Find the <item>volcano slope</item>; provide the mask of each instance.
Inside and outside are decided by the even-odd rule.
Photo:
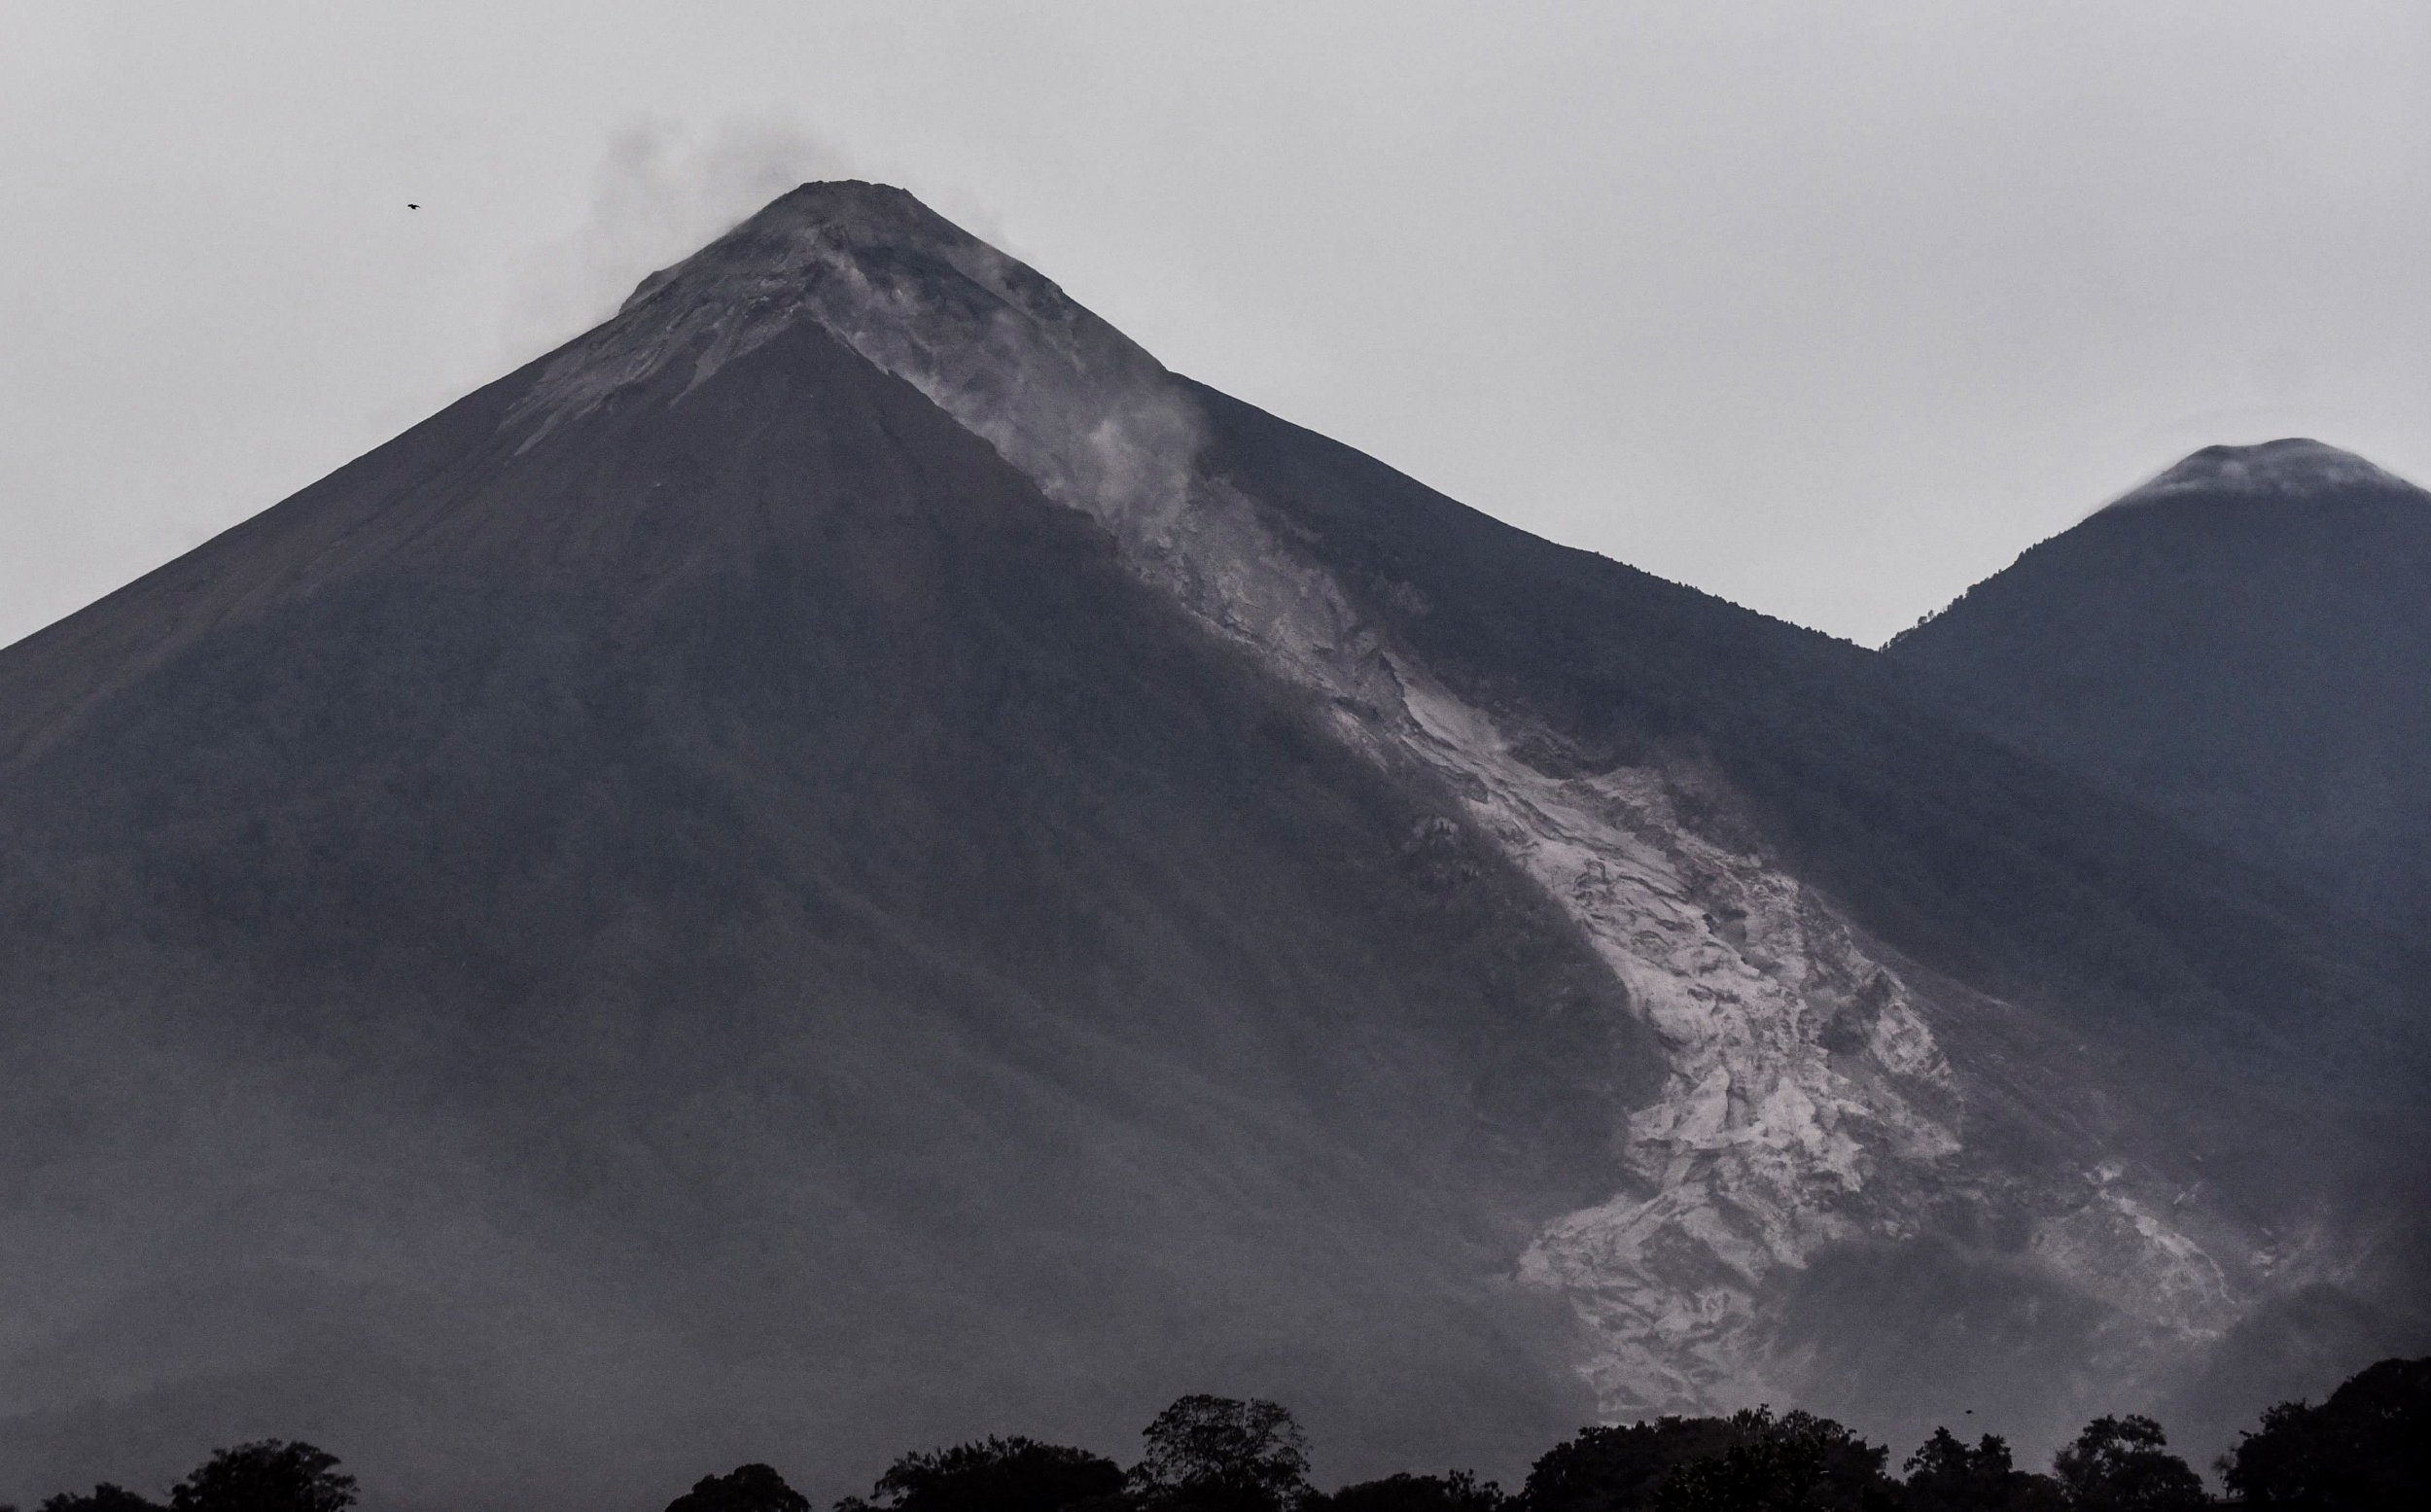
[[[2422,1124],[2419,963],[2169,826],[1912,704],[1869,654],[1495,524],[1369,460],[1175,376],[1045,281],[890,189],[807,185],[641,289],[614,320],[92,608],[0,653],[0,992],[6,993],[0,1456],[21,1499],[77,1480],[162,1481],[216,1443],[271,1432],[327,1444],[396,1506],[648,1507],[722,1463],[764,1458],[821,1494],[858,1489],[901,1447],[1012,1430],[1122,1449],[1158,1404],[1194,1389],[1281,1396],[1308,1419],[1334,1475],[1461,1460],[1502,1473],[1587,1416],[1799,1399],[1904,1436],[1964,1403],[2032,1442],[2096,1408],[2343,1371],[2405,1332],[2421,1275],[2400,1215],[2419,1175],[2386,1156]]]

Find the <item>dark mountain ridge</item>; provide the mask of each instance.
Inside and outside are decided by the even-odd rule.
[[[309,1436],[412,1505],[637,1506],[705,1459],[814,1460],[842,1492],[906,1442],[1018,1430],[1105,1445],[1184,1389],[1289,1399],[1349,1475],[1450,1459],[1492,1471],[1587,1416],[1797,1396],[1890,1434],[1964,1390],[2029,1435],[2231,1371],[2237,1414],[2396,1347],[2422,1272],[2394,1213],[2420,1174],[2384,1153],[2422,1121],[2417,963],[2294,890],[2052,766],[1953,726],[1869,654],[1492,522],[1347,449],[1176,377],[1044,280],[887,188],[813,185],[641,287],[618,317],[87,611],[0,652],[0,940],[9,1294],[37,1299],[0,1331],[0,1494],[99,1475],[146,1483],[247,1434]]]

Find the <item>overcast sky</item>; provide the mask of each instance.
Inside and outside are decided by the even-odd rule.
[[[895,181],[1042,270],[1178,369],[1354,444],[1503,519],[1798,621],[1873,644],[2195,446],[2307,433],[2431,478],[2431,4],[1672,4],[1664,5],[695,3],[118,4],[4,0],[0,18],[0,642],[24,634],[257,510],[610,311],[634,281],[800,178],[847,175]]]

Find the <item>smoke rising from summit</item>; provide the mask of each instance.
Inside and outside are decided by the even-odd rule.
[[[577,229],[540,254],[523,275],[507,316],[503,355],[519,362],[553,347],[613,314],[642,276],[683,257],[798,183],[856,175],[859,169],[837,149],[793,123],[772,119],[733,119],[706,126],[652,117],[633,120],[615,133],[600,160],[587,212]]]

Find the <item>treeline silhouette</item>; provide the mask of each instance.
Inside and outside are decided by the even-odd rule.
[[[1893,1469],[1887,1452],[1828,1418],[1768,1409],[1586,1428],[1539,1457],[1516,1494],[1459,1470],[1438,1474],[1402,1473],[1321,1492],[1311,1486],[1307,1437],[1288,1410],[1274,1402],[1191,1394],[1173,1402],[1143,1431],[1144,1455],[1129,1469],[1090,1450],[1004,1436],[898,1457],[865,1495],[842,1498],[832,1512],[2161,1512],[2225,1506],[2330,1512],[2413,1512],[2431,1504],[2431,1358],[2383,1360],[2350,1378],[2318,1406],[2300,1401],[2275,1405],[2216,1462],[2227,1494],[2216,1499],[2149,1417],[2098,1417],[2056,1456],[2048,1474],[2020,1468],[1998,1434],[1965,1442],[1942,1426]],[[165,1512],[345,1512],[357,1502],[357,1484],[333,1456],[308,1444],[269,1440],[221,1450],[169,1491]],[[813,1512],[813,1504],[765,1463],[702,1478],[665,1512]],[[45,1499],[38,1512],[161,1512],[163,1504],[109,1483]]]

